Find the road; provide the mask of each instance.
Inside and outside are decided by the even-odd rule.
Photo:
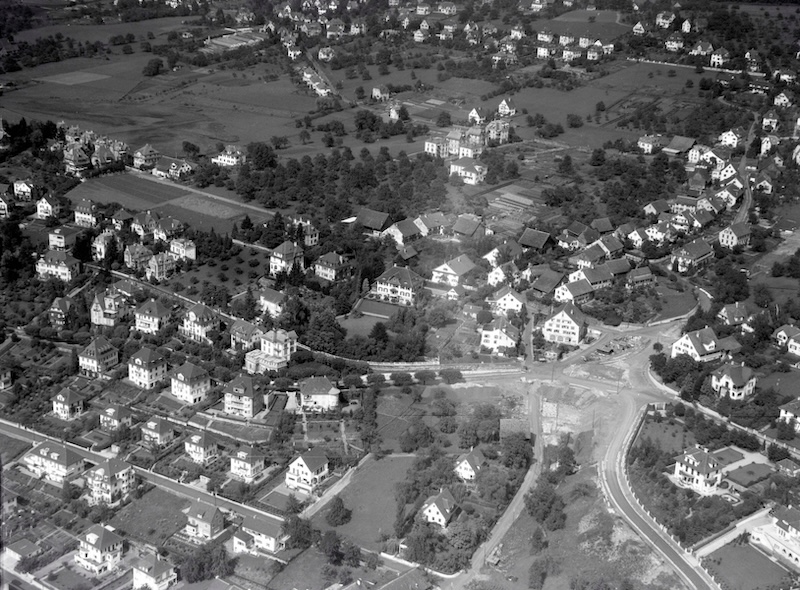
[[[747,159],[746,155],[743,155],[739,163],[738,172],[741,179],[744,184],[744,194],[742,202],[738,210],[735,215],[733,223],[743,223],[749,220],[749,211],[752,205],[752,190],[749,175],[746,169]],[[755,136],[755,132],[756,118],[750,125],[746,142],[746,148],[749,147]]]

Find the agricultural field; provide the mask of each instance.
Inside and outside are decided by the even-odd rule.
[[[383,533],[393,535],[392,525],[396,511],[395,485],[404,479],[407,471],[416,459],[412,456],[394,457],[390,455],[379,460],[371,458],[354,473],[350,483],[340,494],[345,506],[352,510],[352,519],[347,523],[334,529],[341,535],[353,541],[363,548],[373,551],[381,550],[379,538]],[[314,526],[324,531],[332,528],[326,523],[325,516],[327,511],[323,509],[315,514],[312,518]]]
[[[725,546],[711,554],[704,562],[705,567],[721,582],[723,587],[736,588],[743,590],[756,590],[760,588],[783,587],[791,577],[789,572],[749,544],[732,544]]]
[[[156,37],[166,36],[170,31],[189,28],[181,21],[185,21],[185,17],[166,17],[164,18],[132,22],[97,25],[79,24],[64,24],[52,25],[18,32],[14,36],[16,42],[24,42],[32,43],[38,38],[54,36],[60,33],[66,37],[70,37],[78,41],[92,43],[96,41],[107,43],[110,37],[120,35],[134,34],[137,40],[151,31]]]
[[[188,500],[178,497],[156,487],[137,500],[132,502],[119,511],[110,522],[111,525],[124,531],[129,535],[144,542],[157,546],[163,545],[166,540],[182,528],[186,521],[186,517],[182,512],[189,504]]]

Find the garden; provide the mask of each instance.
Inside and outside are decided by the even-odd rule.
[[[142,542],[155,546],[161,546],[174,534],[180,530],[187,522],[186,517],[182,510],[189,506],[189,501],[169,493],[159,488],[154,488],[138,499],[134,500],[118,511],[109,524],[123,531],[128,535]]]
[[[754,590],[785,587],[790,584],[793,577],[788,571],[746,542],[735,541],[719,549],[707,557],[703,562],[704,567],[714,576],[723,590]]]

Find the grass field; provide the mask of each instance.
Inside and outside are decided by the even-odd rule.
[[[384,393],[379,397],[377,413],[378,430],[384,442],[391,445],[396,445],[397,439],[408,429],[411,419],[420,412],[412,407],[413,403],[411,396],[399,394],[397,395],[391,395]]]
[[[407,471],[413,463],[415,457],[394,457],[390,455],[380,460],[370,459],[355,472],[350,483],[340,495],[346,507],[352,510],[352,518],[348,523],[335,528],[339,534],[352,540],[364,549],[378,550],[382,547],[377,538],[383,533],[393,534],[394,516],[396,512],[395,485],[404,480]],[[325,520],[326,510],[322,510],[311,517],[315,527],[326,530],[331,528]]]
[[[28,442],[0,434],[0,459],[5,466],[32,447]]]
[[[382,321],[381,318],[370,316],[363,316],[359,318],[348,317],[338,320],[339,325],[347,330],[347,335],[350,337],[356,335],[367,337],[370,333],[374,326]]]
[[[110,522],[111,525],[124,531],[129,535],[144,542],[157,546],[161,545],[184,525],[186,521],[186,517],[181,511],[189,505],[189,501],[157,488],[150,491],[139,499],[132,502],[119,511]]]
[[[655,318],[657,320],[676,317],[688,313],[696,305],[696,299],[690,290],[685,290],[681,292],[669,288],[669,283],[662,279],[657,287],[657,290],[662,300],[662,309]]]
[[[777,588],[788,581],[789,573],[749,544],[741,545],[729,544],[711,554],[704,563],[707,568],[716,578],[722,582],[723,587],[734,588],[740,590],[754,590],[770,588]]]
[[[695,440],[692,433],[684,431],[684,427],[680,424],[669,424],[668,422],[656,423],[648,420],[643,426],[638,437],[638,441],[649,438],[655,443],[664,451],[676,455],[688,447],[695,446]]]

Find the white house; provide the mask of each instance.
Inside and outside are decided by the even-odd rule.
[[[520,313],[525,305],[525,298],[510,286],[505,286],[491,297],[490,302],[492,309],[497,313],[506,314],[510,311]]]
[[[293,266],[297,266],[302,272],[305,268],[303,253],[303,248],[299,245],[289,240],[286,240],[272,251],[270,258],[270,274],[273,276],[281,272],[290,272]]]
[[[425,521],[429,523],[438,525],[442,528],[446,528],[456,511],[457,507],[454,497],[448,489],[443,489],[439,494],[429,497],[422,506],[420,510],[420,514]]]
[[[329,460],[322,450],[313,449],[304,453],[293,460],[289,467],[285,477],[285,482],[289,489],[302,491],[309,494],[329,476]]]
[[[291,357],[297,350],[297,334],[293,331],[288,331],[281,329],[273,329],[262,335],[260,339],[260,349],[252,350],[245,355],[245,371],[251,374],[262,374],[268,371],[276,370],[286,366]]]
[[[455,468],[456,475],[463,481],[467,482],[471,482],[475,480],[479,472],[485,464],[486,460],[482,452],[478,449],[472,449],[469,453],[465,453],[458,457]]]
[[[372,285],[370,293],[378,298],[388,302],[408,306],[413,304],[415,300],[417,292],[422,288],[424,281],[418,274],[406,267],[393,266],[380,275]]]
[[[681,354],[685,354],[689,356],[694,360],[698,362],[709,362],[720,359],[725,352],[714,332],[712,328],[706,327],[702,329],[686,333],[679,339],[672,344],[671,353],[671,358],[675,358]]]
[[[47,250],[39,259],[36,264],[36,272],[40,279],[56,278],[64,282],[69,282],[80,273],[81,265],[78,259],[65,252],[59,251]]]
[[[481,338],[480,343],[481,347],[488,349],[494,354],[498,354],[507,349],[516,347],[520,337],[519,330],[514,326],[504,317],[499,317],[480,329],[480,334]]]
[[[134,488],[135,484],[135,476],[132,466],[116,457],[100,463],[85,473],[86,486],[89,491],[90,500],[92,504],[103,504],[114,506],[127,497]]]
[[[499,116],[503,117],[508,116],[514,116],[516,113],[516,106],[514,102],[510,97],[505,97],[499,104],[497,108],[497,112]]]
[[[58,486],[62,486],[64,482],[74,478],[84,471],[84,459],[77,452],[63,444],[47,442],[43,442],[23,456],[21,463],[38,478],[41,478]]]
[[[148,446],[157,447],[161,447],[167,444],[173,440],[175,435],[172,423],[161,417],[154,417],[141,425],[142,442]]]
[[[212,333],[220,328],[220,320],[216,313],[208,307],[201,303],[197,303],[187,310],[184,316],[182,325],[179,326],[178,333],[182,336],[197,342],[208,344],[212,344],[211,337]]]
[[[65,421],[73,420],[78,417],[83,413],[85,405],[85,401],[83,397],[69,388],[65,388],[51,398],[54,415],[58,418]]]
[[[210,377],[207,371],[203,368],[186,361],[180,368],[175,370],[171,376],[171,392],[174,397],[187,404],[195,404],[201,402],[206,396],[211,387]]]
[[[733,400],[742,400],[749,396],[754,392],[757,380],[753,370],[743,364],[737,364],[729,363],[720,367],[713,372],[711,376],[711,383],[712,389],[722,397],[728,396]]]
[[[542,329],[542,334],[546,342],[562,343],[577,346],[586,334],[586,318],[582,311],[576,307],[574,303],[567,302],[555,310],[551,316],[545,320]]]
[[[255,384],[253,378],[249,376],[240,374],[226,385],[223,390],[224,402],[224,412],[227,414],[249,419],[253,418],[264,409],[264,395]]]
[[[321,412],[334,410],[338,407],[340,390],[332,384],[326,376],[320,377],[311,377],[300,381],[299,392],[301,402],[300,407],[306,412]]]
[[[86,531],[79,539],[79,547],[74,559],[77,564],[94,575],[99,575],[114,569],[121,563],[123,552],[123,539],[116,533],[112,527],[95,524]]]
[[[177,573],[172,565],[167,561],[156,554],[149,554],[149,555],[135,562],[132,566],[133,582],[132,586],[136,589],[159,590],[166,590],[177,582]]]
[[[128,376],[131,382],[138,387],[148,390],[155,388],[166,379],[167,371],[167,363],[163,355],[156,351],[147,347],[143,347],[129,358],[128,365]]]
[[[103,336],[98,336],[84,349],[78,354],[79,368],[81,375],[95,378],[101,376],[119,363],[119,351]]]
[[[701,448],[696,448],[685,453],[676,460],[673,475],[681,486],[686,487],[701,495],[709,495],[716,491],[722,480],[722,466],[712,454]]]
[[[36,202],[36,219],[45,220],[51,217],[56,217],[60,214],[61,208],[55,197],[49,195],[45,195]]]
[[[196,433],[191,433],[184,442],[184,449],[186,453],[191,461],[200,465],[207,465],[215,461],[219,453],[219,447],[215,438],[206,431]]]
[[[156,334],[159,330],[165,326],[170,316],[170,310],[159,301],[152,298],[144,303],[134,312],[135,320],[135,329],[146,334]]]
[[[252,447],[243,447],[230,456],[230,470],[231,476],[241,480],[249,484],[256,480],[265,469],[265,458]]]
[[[720,231],[718,238],[720,245],[726,248],[731,249],[745,246],[749,244],[751,232],[750,225],[746,223],[736,223]]]
[[[251,516],[246,516],[239,530],[233,535],[233,553],[249,553],[255,555],[262,553],[274,554],[284,549],[288,536],[283,532],[282,521],[272,517],[266,516],[255,517]]]

